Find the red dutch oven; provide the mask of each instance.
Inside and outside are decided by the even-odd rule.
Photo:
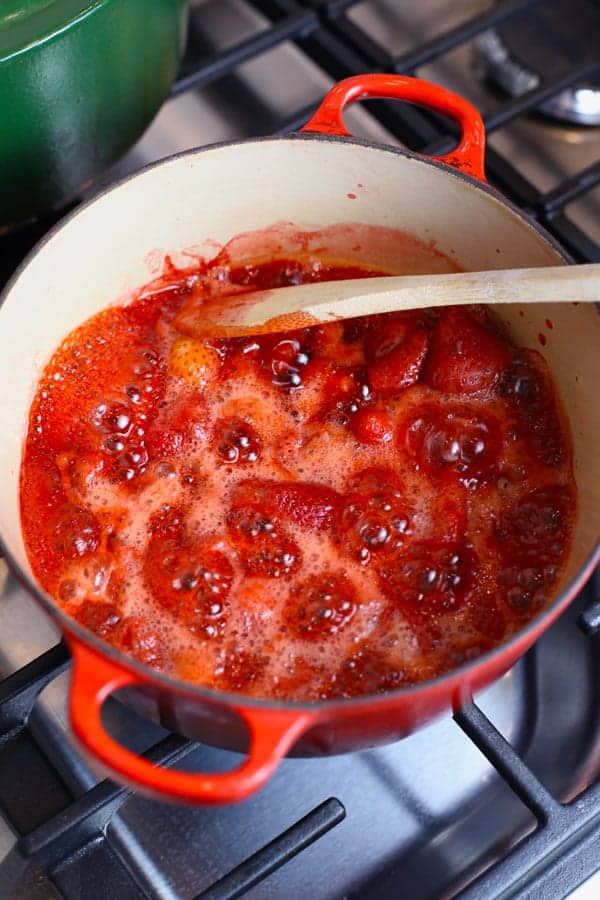
[[[357,259],[392,272],[406,270],[407,263],[394,252],[394,241],[369,250],[347,243],[353,228],[406,232],[442,251],[465,270],[562,264],[569,262],[550,237],[484,183],[484,128],[478,112],[462,98],[434,85],[404,76],[370,75],[347,79],[333,88],[301,134],[218,146],[188,152],[155,165],[116,185],[63,221],[30,255],[5,291],[0,316],[0,535],[11,568],[63,632],[73,655],[70,710],[73,733],[90,758],[114,779],[154,796],[189,803],[219,804],[243,800],[263,786],[285,754],[318,755],[354,750],[402,738],[444,711],[456,710],[473,694],[506,672],[571,602],[600,558],[600,477],[597,448],[600,435],[600,407],[595,396],[600,379],[600,318],[594,308],[569,302],[557,307],[498,308],[517,344],[541,349],[551,365],[572,429],[579,508],[572,552],[552,603],[513,638],[474,661],[432,681],[377,696],[307,704],[253,699],[194,686],[157,672],[118,651],[68,617],[34,582],[23,544],[19,512],[19,469],[30,401],[41,369],[63,337],[73,328],[117,298],[127,297],[157,274],[157,260],[169,253],[177,263],[181,252],[209,240],[220,247],[240,233],[259,234],[279,221],[321,236],[319,253],[339,256],[341,234],[346,263]],[[124,688],[128,705],[169,729],[221,747],[246,751],[246,758],[236,770],[215,774],[190,773],[157,767],[118,744],[103,728],[101,710],[106,697]],[[433,159],[355,139],[347,131],[341,114],[348,104],[364,98],[394,98],[424,105],[456,120],[462,132],[457,148],[446,156]],[[550,315],[554,325],[542,349],[536,341]],[[417,262],[411,271],[430,271]]]

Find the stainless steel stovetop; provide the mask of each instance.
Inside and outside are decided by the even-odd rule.
[[[503,853],[535,825],[534,819],[450,716],[398,744],[367,752],[329,759],[285,761],[268,789],[239,808],[189,810],[131,797],[109,825],[108,838],[115,853],[148,887],[146,897],[191,898],[328,796],[338,797],[348,810],[345,821],[246,895],[253,898],[359,898],[368,881],[370,897],[405,896],[424,898],[453,896],[478,870]],[[500,731],[519,751],[540,780],[562,800],[572,797],[600,773],[600,668],[598,640],[585,637],[574,625],[582,599],[512,671],[475,700]],[[288,42],[240,66],[234,73],[167,102],[142,140],[108,176],[107,183],[153,160],[198,145],[267,133],[286,115],[318,101],[332,83],[326,73],[292,44]],[[548,191],[573,173],[592,165],[600,156],[600,129],[560,124],[542,118],[523,117],[494,133],[490,140],[539,190]],[[446,0],[417,4],[375,0],[354,5],[347,15],[396,55],[488,9],[491,4],[472,0],[459,4]],[[9,575],[0,560],[0,675],[11,673],[56,643],[59,637],[47,619]],[[46,748],[62,760],[64,778],[76,795],[97,782],[72,748],[65,708],[69,673],[50,683],[38,700],[30,727]],[[244,39],[266,24],[260,14],[240,0],[194,0],[192,29],[209,54]],[[476,77],[483,65],[474,45],[462,45],[417,73],[458,91],[488,112],[500,104],[500,94]],[[114,728],[123,740],[139,747],[150,746],[161,733],[112,703],[109,711]],[[569,216],[594,240],[600,244],[600,191],[599,187],[569,205]],[[396,140],[364,109],[353,109],[347,118],[358,135],[396,144]],[[64,873],[59,889],[65,897],[93,898],[91,869]],[[192,768],[225,768],[235,763],[233,754],[197,746],[185,762]],[[49,881],[27,877],[15,890],[15,898],[56,897]],[[0,860],[15,842],[9,826],[0,819]],[[111,900],[132,896],[118,886],[109,893]],[[0,897],[4,895],[0,862]]]

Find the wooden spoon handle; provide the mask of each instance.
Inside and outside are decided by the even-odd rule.
[[[439,306],[482,303],[487,304],[520,303],[593,302],[600,301],[600,264],[581,265],[427,275],[382,277],[309,284],[244,295],[242,304],[229,310],[227,303],[223,304],[219,316],[221,326],[230,325],[248,332],[273,331],[371,314]]]

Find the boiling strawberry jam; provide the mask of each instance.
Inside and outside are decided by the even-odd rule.
[[[547,603],[568,551],[576,504],[570,443],[546,364],[537,351],[515,348],[481,309],[454,308],[371,317],[255,338],[199,340],[193,329],[203,300],[218,293],[369,274],[366,269],[283,260],[253,265],[206,266],[156,284],[128,305],[105,310],[70,334],[45,368],[32,405],[21,473],[22,524],[30,561],[37,580],[69,614],[107,641],[152,666],[192,682],[260,696],[300,699],[343,697],[384,691],[430,678],[477,656],[516,631]]]

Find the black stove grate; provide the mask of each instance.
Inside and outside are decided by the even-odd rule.
[[[115,897],[163,897],[149,872],[124,867],[105,839],[106,828],[131,792],[105,781],[87,790],[74,788],[30,728],[33,705],[41,690],[69,666],[68,651],[60,644],[0,683],[0,807],[20,837],[0,871],[0,896],[8,896],[10,883],[29,884],[28,897],[56,896],[53,888],[74,858],[84,856],[99,869],[99,894],[111,878]],[[408,74],[536,4],[541,0],[509,0],[492,5],[490,10],[395,58],[347,15],[360,0],[257,0],[250,4],[269,21],[263,31],[221,52],[210,53],[192,23],[189,44],[174,95],[230,75],[239,65],[291,40],[333,80],[367,71],[394,71]],[[456,722],[533,814],[538,827],[478,878],[476,872],[462,897],[562,897],[600,867],[600,782],[594,783],[569,804],[562,804],[547,790],[477,706],[473,702],[456,715]],[[595,163],[545,193],[538,190],[503,155],[489,147],[486,160],[489,180],[537,219],[580,261],[600,261],[600,247],[569,218],[566,206],[600,184],[600,162]],[[339,801],[330,797],[207,890],[201,897],[231,898],[241,896],[344,819],[345,809]],[[455,137],[446,122],[412,106],[379,102],[369,104],[370,111],[387,130],[413,150],[440,153],[450,148]],[[600,59],[590,59],[541,82],[522,97],[503,101],[486,121],[489,132],[535,110],[542,101],[600,70]],[[5,280],[28,250],[58,217],[51,218],[0,240],[0,280]],[[194,745],[171,734],[145,752],[148,759],[166,766],[182,760]],[[599,580],[589,588],[580,626],[593,642],[600,631]],[[385,898],[397,896],[403,873],[391,867],[372,889],[361,891],[360,897]],[[294,111],[271,130],[283,132],[299,127],[313,111],[311,107]]]

